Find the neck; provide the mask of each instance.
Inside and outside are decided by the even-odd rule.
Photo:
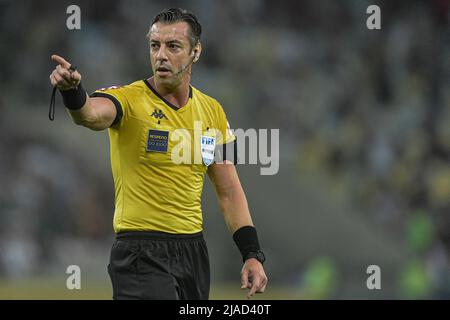
[[[154,76],[147,80],[152,86],[161,96],[172,104],[180,108],[187,104],[189,97],[189,79],[182,79],[178,85],[172,86],[168,86],[159,82]]]

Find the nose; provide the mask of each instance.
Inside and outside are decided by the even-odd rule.
[[[156,54],[156,59],[159,61],[165,61],[167,60],[166,47],[163,43],[159,48],[159,49]]]

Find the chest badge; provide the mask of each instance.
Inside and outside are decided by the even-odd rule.
[[[213,163],[214,158],[214,154],[216,139],[213,137],[208,136],[204,136],[202,135],[200,139],[201,147],[201,152],[203,163],[207,166],[208,166]]]
[[[154,152],[167,153],[168,149],[169,137],[169,132],[167,131],[154,130],[150,129],[148,135],[146,151],[149,152]]]

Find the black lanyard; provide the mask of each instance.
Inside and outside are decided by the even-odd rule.
[[[50,101],[49,112],[48,116],[50,121],[54,121],[55,113],[56,98],[56,94],[57,86],[53,87],[53,88]],[[70,66],[69,70],[71,73],[75,71],[76,71],[77,68],[73,66]]]
[[[48,113],[49,119],[50,121],[54,121],[55,112],[55,108],[56,92],[57,89],[56,86],[54,86],[52,92],[50,102],[49,111],[49,115]]]

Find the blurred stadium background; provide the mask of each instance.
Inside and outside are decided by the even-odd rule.
[[[48,1],[0,0],[1,43],[0,52],[0,299],[111,299],[111,288],[106,268],[112,240],[113,191],[107,132],[98,133],[73,125],[63,110],[59,95],[55,122],[51,123],[47,117],[51,89],[48,76],[54,66],[50,54],[57,53],[76,63],[84,78],[84,86],[90,91],[102,87],[127,83],[150,76],[146,34],[152,18],[160,9],[175,6],[186,8],[197,14],[203,26],[203,55],[194,69],[193,84],[221,101],[234,128],[280,128],[280,172],[273,176],[259,176],[259,166],[243,165],[238,168],[268,261],[266,266],[270,279],[268,291],[257,299],[409,299],[450,298],[450,37],[448,0],[408,1],[325,0],[271,1],[267,0],[197,1]],[[211,184],[207,180],[204,195],[205,234],[211,257],[213,299],[245,299],[239,288],[240,257],[218,209]],[[74,263],[82,269],[82,290],[66,290],[66,268]],[[381,6],[382,31],[366,29],[366,9],[371,3]],[[81,7],[81,30],[66,29],[66,7],[75,3]],[[381,290],[368,290],[366,268],[373,263],[381,268]]]

